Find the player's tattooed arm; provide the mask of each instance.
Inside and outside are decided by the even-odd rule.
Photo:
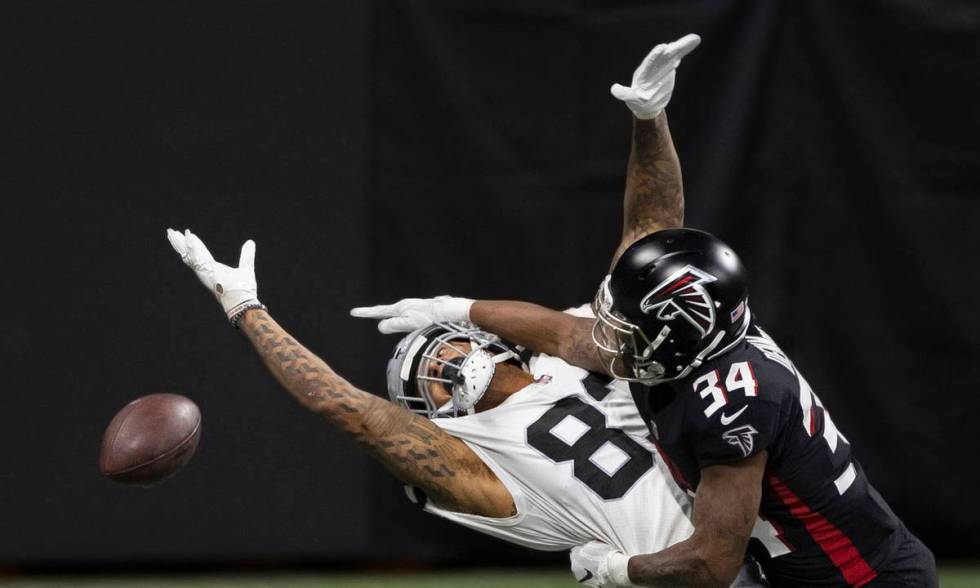
[[[477,300],[470,308],[470,320],[482,328],[502,337],[506,340],[534,351],[558,357],[573,365],[595,372],[606,373],[607,369],[591,337],[595,319],[582,318],[527,302]]]
[[[761,496],[761,483],[768,453],[764,451],[745,460],[729,465],[717,465],[704,468],[694,501],[693,522],[695,529],[691,537],[655,554],[633,556],[629,561],[628,574],[632,583],[644,586],[668,586],[727,587],[734,581],[743,562],[751,532],[757,517]]]
[[[625,249],[635,241],[650,233],[663,229],[683,226],[684,210],[684,199],[680,164],[673,144],[665,113],[650,120],[634,119],[631,154],[628,162],[624,203],[624,220],[622,241],[613,258],[613,266]]]
[[[262,309],[248,310],[240,325],[269,370],[285,389],[304,407],[323,416],[338,430],[361,446],[403,482],[421,488],[436,505],[449,510],[499,518],[512,515],[515,511],[513,500],[506,488],[489,468],[464,442],[450,435],[426,419],[354,386],[294,339]]]

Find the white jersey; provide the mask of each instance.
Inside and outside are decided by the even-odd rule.
[[[556,358],[542,355],[532,359],[531,368],[536,381],[491,410],[461,417],[433,419],[433,423],[467,443],[495,473],[511,493],[517,511],[513,517],[499,519],[453,512],[426,503],[425,510],[475,530],[534,549],[558,551],[598,539],[631,555],[657,552],[688,537],[694,530],[685,512],[690,510],[688,499],[673,481],[648,438],[649,431],[637,411],[627,387],[620,382],[611,384]]]

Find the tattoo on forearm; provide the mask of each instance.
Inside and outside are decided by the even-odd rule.
[[[443,507],[458,510],[472,510],[472,505],[462,504],[460,493],[465,493],[466,489],[451,486],[452,480],[459,476],[492,476],[488,467],[471,453],[462,441],[449,435],[427,420],[387,401],[357,388],[333,371],[328,365],[286,333],[264,310],[249,310],[240,326],[273,375],[294,398],[310,410],[320,414],[385,465],[394,475],[404,482],[421,488]]]
[[[637,239],[650,232],[664,228],[683,226],[684,202],[680,165],[670,135],[665,116],[661,116],[652,121],[635,121],[633,143],[627,173],[624,233],[630,233]]]
[[[571,335],[565,343],[562,353],[562,359],[571,364],[596,372],[605,373],[609,371],[609,364],[604,361],[592,337],[592,327],[584,325],[591,324],[589,320],[572,331]]]

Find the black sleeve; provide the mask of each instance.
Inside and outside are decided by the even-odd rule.
[[[781,432],[782,422],[780,404],[767,399],[752,396],[739,398],[730,402],[707,418],[702,414],[695,416],[700,417],[702,425],[696,449],[696,458],[701,468],[717,464],[742,460],[769,448]]]

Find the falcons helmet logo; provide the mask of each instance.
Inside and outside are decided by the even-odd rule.
[[[753,446],[754,435],[759,432],[750,425],[744,425],[722,433],[722,438],[730,444],[739,448],[742,452],[745,458],[752,452]]]
[[[703,337],[713,330],[715,323],[715,306],[712,299],[702,284],[717,281],[715,277],[692,266],[688,265],[673,274],[644,297],[640,304],[641,311],[647,314],[656,313],[656,318],[665,321],[671,321],[679,316],[690,322],[700,332]]]

